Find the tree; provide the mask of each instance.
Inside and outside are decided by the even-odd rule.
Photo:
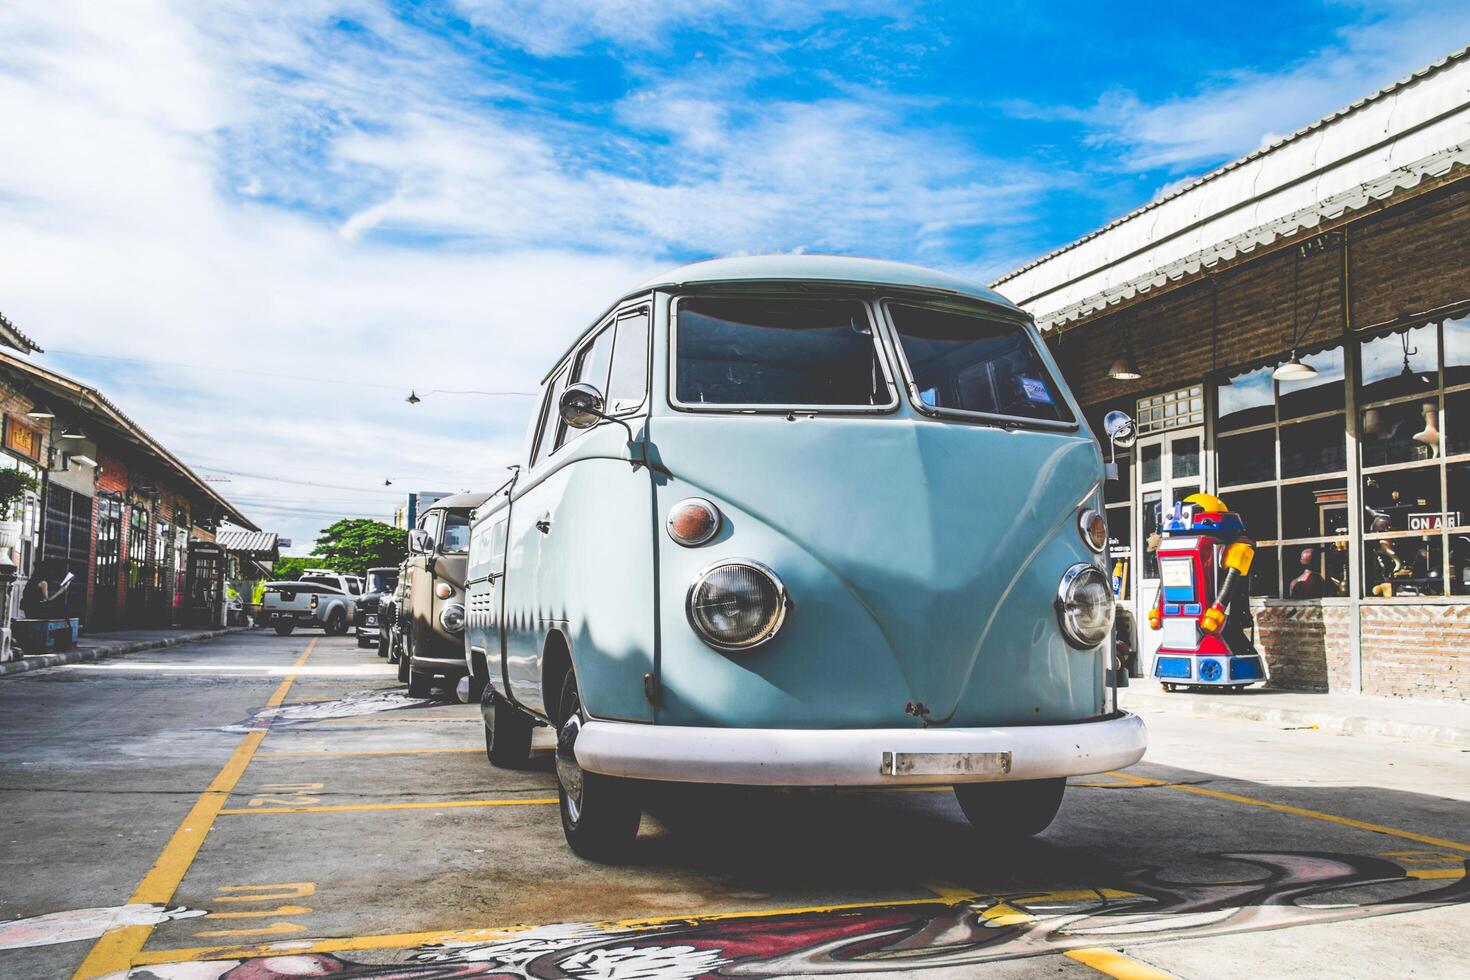
[[[322,530],[312,553],[316,566],[329,567],[343,573],[362,575],[371,567],[398,566],[405,558],[407,551],[407,532],[377,520],[355,518],[340,520]]]
[[[270,581],[291,581],[298,580],[306,568],[313,568],[324,567],[326,563],[320,558],[312,556],[306,557],[283,557],[276,560],[272,566],[270,574]]]

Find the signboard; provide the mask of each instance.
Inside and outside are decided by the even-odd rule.
[[[1452,512],[1447,515],[1442,512],[1429,512],[1427,513],[1409,513],[1408,518],[1408,530],[1415,531],[1437,531],[1446,527],[1445,518],[1449,518],[1449,526],[1461,526],[1461,516],[1459,512]]]
[[[38,462],[41,454],[41,435],[39,430],[14,415],[6,415],[4,431],[4,448]]]

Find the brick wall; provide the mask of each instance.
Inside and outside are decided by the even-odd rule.
[[[1342,691],[1351,689],[1350,665],[1350,609],[1346,604],[1278,603],[1257,600],[1252,602],[1252,612],[1255,618],[1257,647],[1267,659],[1272,677],[1271,686],[1297,690],[1318,691]]]
[[[1370,694],[1445,699],[1470,700],[1470,605],[1388,604],[1364,603],[1360,612],[1363,693]]]

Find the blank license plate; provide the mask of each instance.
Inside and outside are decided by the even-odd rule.
[[[925,753],[883,752],[880,773],[887,776],[930,776],[1005,775],[1011,771],[1011,752],[975,753]]]

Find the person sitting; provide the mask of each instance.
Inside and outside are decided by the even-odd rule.
[[[65,586],[63,582],[67,575],[64,561],[52,558],[40,561],[22,591],[21,610],[23,617],[33,619],[52,619],[65,618]]]

